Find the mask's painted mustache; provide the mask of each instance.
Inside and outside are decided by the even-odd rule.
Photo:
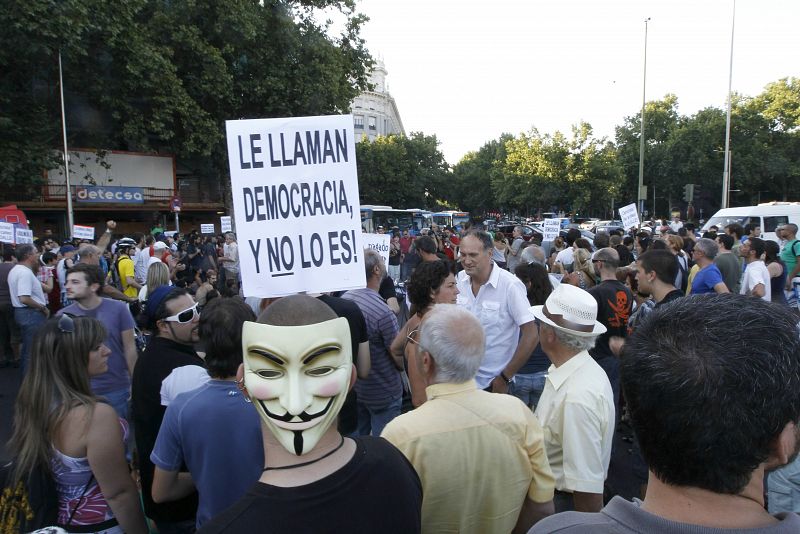
[[[263,401],[259,399],[258,401],[262,408],[269,417],[276,420],[284,422],[289,422],[296,417],[300,419],[303,422],[307,422],[322,416],[329,410],[335,398],[336,397],[331,397],[325,407],[317,413],[311,414],[305,412],[295,415],[288,413],[288,412],[283,415],[278,415],[273,413],[268,409]]]

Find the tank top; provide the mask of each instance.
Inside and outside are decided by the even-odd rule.
[[[93,474],[87,457],[78,458],[69,456],[53,447],[51,461],[53,476],[59,498],[58,523],[65,526],[69,521],[71,526],[98,525],[97,532],[111,533],[122,532],[121,527],[110,525],[99,525],[114,519],[114,515],[103,494]],[[123,442],[128,438],[128,426],[126,420],[119,418],[123,431]],[[70,514],[72,518],[70,523]]]
[[[784,291],[787,275],[787,268],[783,261],[779,259],[777,261],[782,267],[782,273],[775,277],[770,277],[771,291],[771,301],[777,303],[788,304]]]

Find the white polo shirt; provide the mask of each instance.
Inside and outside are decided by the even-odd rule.
[[[552,364],[549,369],[546,384],[535,413],[543,428],[548,459],[554,476],[556,489],[567,492],[603,493],[604,480],[608,474],[615,423],[615,410],[611,386],[605,372],[594,360],[587,351],[582,351],[557,368]]]
[[[535,320],[531,311],[524,284],[512,274],[493,263],[489,279],[479,290],[477,296],[473,295],[470,278],[464,270],[458,275],[457,286],[460,292],[457,298],[458,305],[463,306],[477,317],[484,329],[486,344],[485,354],[476,377],[479,387],[485,389],[495,377],[499,375],[511,359],[517,347],[520,335],[519,326]]]
[[[31,269],[25,265],[17,264],[10,271],[8,277],[8,281],[10,297],[13,307],[18,308],[23,308],[28,307],[19,300],[20,296],[30,296],[34,301],[43,306],[47,304],[41,283]]]
[[[753,289],[759,284],[763,284],[764,288],[764,294],[761,298],[767,301],[771,301],[771,283],[770,274],[763,260],[756,260],[746,265],[741,285],[740,293],[744,295],[750,295]]]

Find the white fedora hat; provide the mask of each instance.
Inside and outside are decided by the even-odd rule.
[[[547,299],[543,306],[532,306],[531,311],[538,320],[555,328],[574,335],[587,337],[600,335],[606,332],[606,327],[596,320],[597,314],[597,302],[588,292],[575,286],[563,283],[557,286]]]

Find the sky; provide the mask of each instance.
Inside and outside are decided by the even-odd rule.
[[[671,92],[677,96],[680,114],[689,115],[708,106],[724,107],[727,99],[734,0],[499,0],[477,2],[472,0],[358,0],[358,10],[371,18],[361,30],[369,51],[386,63],[388,92],[395,98],[406,133],[418,131],[438,137],[441,149],[450,165],[505,132],[516,134],[536,128],[541,133],[570,132],[572,125],[584,121],[591,124],[597,137],[614,137],[614,126],[622,124],[625,117],[640,113],[642,103],[645,32],[645,20],[648,16],[646,98],[654,101]],[[800,77],[800,0],[737,0],[736,5],[732,90],[751,97],[760,93],[766,84],[784,77]]]

